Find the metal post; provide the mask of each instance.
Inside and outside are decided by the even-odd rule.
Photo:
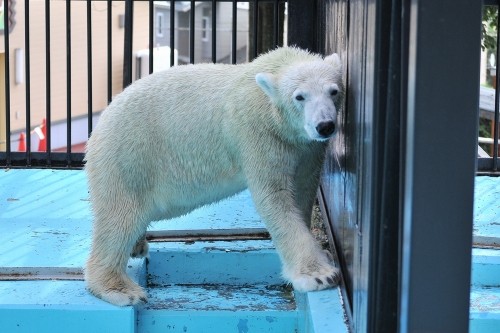
[[[132,83],[132,56],[133,32],[133,0],[125,0],[125,15],[124,48],[124,56],[123,79],[123,88],[125,88]]]
[[[175,2],[176,1],[172,0],[170,2],[170,53],[170,66],[174,66],[175,56]]]
[[[92,117],[93,107],[93,77],[92,44],[92,4],[90,0],[88,0],[87,3],[87,92],[88,99],[87,112],[87,125],[88,137],[90,137],[93,127],[93,121]]]
[[[237,2],[236,0],[232,0],[232,24],[231,51],[231,62],[232,64],[236,64],[237,52]]]
[[[317,0],[288,0],[288,45],[294,45],[306,49],[313,52],[317,52],[319,48],[316,37],[317,25],[316,15],[317,11]]]
[[[25,127],[26,129],[26,165],[29,166],[31,165],[31,124],[31,76],[30,72],[31,68],[30,61],[30,33],[29,29],[30,23],[30,11],[29,0],[25,0],[25,69],[26,85],[25,89],[26,113]]]
[[[212,0],[212,20],[211,24],[212,50],[212,62],[215,63],[217,62],[217,32],[216,28],[217,14],[217,2],[216,0]]]
[[[9,6],[9,2],[5,0],[4,4],[4,8],[5,12],[4,17],[4,38],[5,60],[5,122],[6,157],[6,165],[10,167],[11,161],[11,141],[10,112],[10,47]],[[0,136],[0,140],[2,139]]]
[[[67,121],[66,126],[66,155],[67,153],[66,161],[68,166],[72,165],[71,164],[71,153],[72,123],[71,125],[72,111],[72,73],[71,66],[72,68],[71,43],[71,4],[70,0],[66,0],[66,92],[67,104],[66,117]]]
[[[107,0],[107,103],[109,104],[112,99],[112,0]]]
[[[195,7],[196,5],[194,0],[190,0],[190,4],[189,23],[190,21],[189,28],[189,60],[190,64],[194,64],[195,60],[195,32],[196,28],[195,13],[196,9]]]
[[[405,161],[405,180],[403,222],[403,239],[400,332],[423,332],[456,333],[468,331],[469,313],[474,179],[476,158],[479,91],[478,87],[481,13],[482,1],[457,1],[412,0],[410,11],[409,57],[406,154]]]
[[[46,130],[45,134],[46,138],[47,166],[51,166],[51,101],[51,55],[50,51],[51,45],[51,34],[50,5],[50,1],[46,0],[45,3],[45,54],[46,76],[45,86],[46,90],[46,97],[45,124]]]
[[[151,0],[149,0],[149,32],[149,66],[148,70],[149,74],[153,73],[154,67],[154,62],[153,64],[154,58],[154,23],[155,19],[154,14],[154,2]]]

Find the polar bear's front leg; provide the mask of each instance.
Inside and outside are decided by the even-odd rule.
[[[257,209],[264,220],[282,261],[284,278],[293,284],[294,289],[298,291],[309,291],[325,289],[336,286],[340,278],[339,269],[333,266],[325,252],[321,250],[307,226],[302,213],[296,206],[294,197],[291,177],[271,171],[273,169],[268,169],[264,177],[262,173],[253,175],[248,181],[250,190]]]

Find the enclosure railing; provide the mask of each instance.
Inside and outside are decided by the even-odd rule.
[[[485,113],[491,124],[491,137],[487,138],[479,137],[479,144],[484,144],[491,145],[491,149],[484,150],[480,147],[478,147],[478,172],[483,173],[498,173],[499,169],[499,137],[500,133],[499,128],[500,122],[499,112],[500,96],[500,75],[498,75],[498,65],[500,61],[500,28],[500,15],[498,15],[498,0],[486,0],[482,2],[486,6],[494,6],[496,13],[496,48],[493,53],[495,58],[495,65],[493,80],[493,96],[488,92],[486,88],[482,88],[480,98],[480,114]],[[483,17],[483,22],[487,18]],[[486,11],[482,12],[486,15]]]
[[[186,59],[195,64],[200,41],[199,30],[203,28],[211,48],[209,58],[205,57],[202,61],[237,63],[239,53],[246,50],[246,60],[250,60],[262,52],[284,43],[285,29],[285,12],[286,0],[217,0],[185,1],[173,0],[158,2],[147,0],[133,0],[57,1],[45,0],[41,11],[34,11],[34,6],[40,6],[41,2],[36,3],[28,0],[4,0],[4,32],[3,36],[4,58],[1,64],[4,68],[5,77],[0,78],[5,82],[4,93],[5,99],[0,101],[0,137],[0,167],[20,167],[81,168],[84,163],[84,154],[81,148],[76,151],[72,146],[72,135],[84,127],[88,139],[102,108],[96,110],[96,91],[106,91],[106,102],[110,102],[113,96],[133,81],[134,45],[138,29],[147,30],[148,72],[152,74],[154,67],[156,42],[155,35],[159,22],[155,22],[155,11],[162,6],[168,13],[168,24],[162,23],[168,31],[169,63],[172,67],[176,62],[178,49],[181,44],[188,44]],[[64,71],[66,75],[66,116],[65,143],[64,148],[54,149],[53,117],[54,99],[60,92],[55,89],[54,70]],[[86,71],[87,88],[85,93],[87,97],[87,114],[79,116],[80,122],[78,126],[72,124],[76,104],[81,102],[75,101],[75,73]],[[43,43],[46,50],[39,56],[45,58],[44,69],[45,75],[44,80],[33,81],[32,73],[35,58],[32,51],[34,29],[44,29]],[[45,89],[45,109],[44,122],[33,123],[33,104],[32,93],[37,89]],[[17,71],[21,72],[21,80],[25,80],[24,105],[13,104],[12,95],[13,75],[19,80]],[[106,58],[106,86],[97,85],[95,58],[104,53]],[[86,39],[86,64],[75,64],[75,43]],[[53,39],[57,33],[54,28],[55,20],[63,20],[61,27],[65,34],[63,45],[56,45]],[[24,39],[23,47],[13,50],[11,32],[24,29],[20,37]],[[23,117],[18,113],[24,113],[24,130],[12,129],[13,117]],[[97,21],[101,11],[105,12],[105,30],[96,31]],[[230,48],[229,54],[222,61],[217,46],[222,43]],[[65,63],[56,63],[52,57],[54,50],[65,53]],[[115,12],[119,5],[119,23],[124,32],[117,39]],[[101,38],[105,34],[106,48],[93,47],[94,39]],[[123,85],[116,81],[116,66],[122,64]],[[73,22],[78,20],[75,15],[85,16],[85,30]],[[34,28],[32,22],[39,16],[43,16],[43,26]],[[116,61],[117,46],[122,43],[123,58]],[[143,13],[147,4],[147,25],[143,26],[144,21],[137,9]],[[220,37],[221,29],[231,34],[229,41]],[[188,29],[187,42],[179,32],[184,26]],[[64,4],[64,19],[54,13]],[[209,26],[200,27],[200,16],[204,17]],[[40,140],[38,147],[33,147],[34,136]],[[133,20],[142,19],[138,24]],[[85,10],[81,7],[84,2]]]

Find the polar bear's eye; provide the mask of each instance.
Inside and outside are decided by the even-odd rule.
[[[336,96],[338,92],[338,90],[336,89],[334,89],[330,92],[331,96]]]
[[[304,99],[304,97],[303,96],[299,94],[300,95],[295,96],[295,99],[298,101],[303,101]]]

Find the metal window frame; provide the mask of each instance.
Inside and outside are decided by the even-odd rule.
[[[460,2],[427,0],[384,1],[380,0],[348,1],[327,0],[325,8],[316,8],[330,19],[322,28],[325,34],[314,45],[310,35],[305,44],[320,50],[340,52],[346,64],[346,108],[341,143],[346,147],[341,156],[328,163],[326,183],[320,196],[328,206],[341,206],[326,209],[334,235],[336,249],[342,256],[343,245],[355,244],[352,251],[354,277],[351,291],[343,288],[355,332],[467,332],[469,312],[473,190],[476,162],[479,86],[479,60],[481,1]],[[346,219],[343,211],[346,201],[354,208],[353,217],[357,225],[355,230],[346,230],[342,220]],[[332,8],[347,12],[347,23],[330,12]],[[337,205],[332,200],[345,202]]]

